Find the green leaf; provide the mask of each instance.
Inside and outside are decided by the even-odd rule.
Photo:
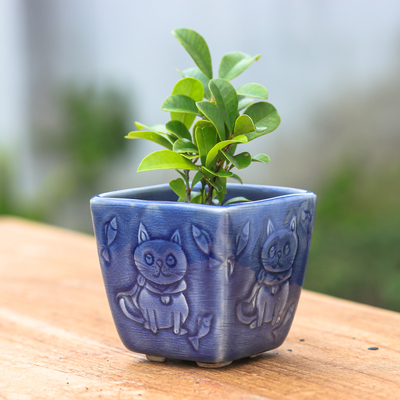
[[[228,171],[221,170],[217,172],[211,170],[203,166],[202,168],[203,172],[204,170],[209,177],[209,175],[226,178],[226,177],[230,177],[234,174],[232,172]]]
[[[204,167],[202,167],[202,169],[203,173],[208,177],[204,179],[206,180],[206,182],[210,184],[219,192],[227,193],[226,188],[227,177],[225,176],[220,176],[215,174],[215,173]]]
[[[245,53],[236,51],[225,54],[222,59],[219,68],[219,72],[218,77],[225,79],[229,81],[239,75],[243,72],[250,66],[252,62],[259,59],[261,55],[257,55],[252,57]]]
[[[137,171],[139,172],[144,171],[154,170],[169,169],[177,169],[200,170],[197,166],[189,160],[181,155],[171,150],[161,150],[152,153],[145,157],[140,164]]]
[[[219,151],[230,144],[235,143],[247,143],[248,140],[247,140],[246,136],[242,135],[239,135],[233,139],[219,142],[208,152],[206,160],[206,167],[209,167],[217,156]]]
[[[156,132],[152,131],[133,131],[128,134],[125,138],[132,139],[145,139],[156,143],[170,150],[172,150],[172,146],[171,142],[162,135]]]
[[[235,122],[234,130],[234,134],[235,136],[248,133],[253,132],[256,130],[255,126],[252,120],[248,115],[244,114],[238,117]]]
[[[167,130],[175,135],[179,138],[181,137],[186,139],[191,140],[191,135],[188,129],[183,122],[175,120],[170,120],[165,126]]]
[[[187,113],[199,115],[198,110],[196,106],[196,102],[188,96],[182,95],[171,95],[165,100],[161,108],[164,111],[174,112]]]
[[[199,182],[204,178],[204,176],[201,171],[198,171],[195,175],[192,181],[192,188]]]
[[[199,157],[199,155],[197,154],[191,154],[185,153],[181,153],[182,156],[190,160],[198,159]]]
[[[238,103],[238,99],[236,91],[232,85],[228,81],[224,79],[212,79],[209,84],[210,89],[215,99],[217,105],[223,116],[225,123],[228,128],[229,132],[233,132],[234,123],[237,115]]]
[[[225,195],[227,192],[227,187],[226,189],[227,182],[227,178],[225,177],[218,177],[217,176],[216,181],[220,182],[222,187],[223,187],[222,191]]]
[[[252,156],[252,161],[261,162],[265,164],[268,164],[270,161],[270,157],[268,155],[260,153],[261,154],[259,154]]]
[[[197,145],[196,141],[196,137],[195,133],[197,128],[199,127],[201,128],[206,127],[210,127],[216,130],[215,127],[209,120],[205,119],[201,119],[197,120],[192,129],[193,135],[193,142]]]
[[[224,119],[222,114],[218,107],[214,104],[207,101],[202,101],[196,103],[197,108],[208,118],[215,127],[220,138],[220,140],[225,140],[225,128]]]
[[[207,180],[214,178],[214,175],[207,169],[203,166],[202,165],[201,170],[203,174],[203,177],[204,175],[207,182],[209,181]]]
[[[267,100],[268,98],[268,92],[266,88],[259,84],[255,83],[249,83],[240,87],[236,90],[238,95],[240,95],[257,98]]]
[[[136,121],[135,123],[136,127],[140,130],[144,130],[153,132],[157,133],[161,133],[161,134],[166,136],[171,142],[172,144],[178,137],[174,134],[170,134],[166,128],[164,124],[156,124],[150,125],[148,126]]]
[[[236,174],[233,174],[230,178],[234,179],[240,183],[243,184],[243,182],[240,176]]]
[[[202,128],[205,127],[211,127],[215,129],[215,126],[207,119],[199,119],[199,121],[198,119],[193,127],[193,131],[194,133],[197,128],[198,127]]]
[[[192,58],[193,60],[206,77],[212,80],[212,64],[210,52],[206,42],[202,36],[196,32],[192,30],[184,28],[172,30],[172,33],[183,46]]]
[[[152,129],[148,126],[141,123],[137,121],[135,121],[135,127],[136,125],[137,129],[142,130],[151,130],[155,131]]]
[[[194,78],[188,77],[182,79],[177,82],[172,92],[172,95],[184,95],[189,97],[195,101],[201,101],[204,96],[204,91],[203,84],[198,80]],[[177,120],[182,122],[189,129],[195,119],[195,115],[186,113],[171,112],[171,120]]]
[[[202,165],[205,165],[207,155],[212,148],[216,145],[217,141],[217,134],[216,130],[212,124],[211,126],[197,127],[195,132],[197,147],[198,147]]]
[[[163,124],[156,124],[147,126],[137,121],[135,121],[135,126],[136,124],[137,129],[141,130],[145,130],[162,133],[168,133],[168,132]]]
[[[224,188],[218,177],[215,181],[209,180],[205,180],[218,192],[223,192]]]
[[[179,138],[181,139],[176,140],[173,145],[173,151],[179,153],[194,153],[198,154],[198,150],[196,146],[189,140],[184,138]]]
[[[220,150],[218,153],[220,159],[224,159],[229,163],[233,164],[236,168],[239,168],[239,165],[233,156]]]
[[[229,155],[233,156],[236,152],[236,151],[238,144],[233,144],[235,145],[230,146],[226,152]]]
[[[240,196],[229,199],[223,204],[226,205],[227,205],[240,202],[249,202],[250,200],[244,197]]]
[[[185,77],[177,82],[174,87],[172,94],[180,94],[185,95],[191,98],[196,101],[201,101],[204,96],[204,89],[202,84],[200,80],[190,77]]]
[[[236,155],[234,157],[240,167],[237,168],[242,169],[246,168],[251,164],[252,158],[249,152],[243,152]]]
[[[190,202],[191,203],[201,204],[202,202],[202,194],[199,192],[192,192],[192,196]]]
[[[177,179],[170,181],[169,184],[170,188],[180,197],[184,199],[188,198],[187,197],[186,190],[186,186],[184,180],[181,178],[177,178]]]
[[[238,95],[238,111],[240,111],[247,107],[251,104],[252,104],[254,100],[250,98]]]
[[[168,132],[164,124],[155,124],[148,126],[152,129],[149,130],[154,130],[161,133],[168,134]]]
[[[176,170],[182,177],[186,185],[189,186],[189,181],[187,177],[184,173],[179,170]]]
[[[275,107],[271,104],[267,102],[259,102],[249,106],[244,113],[251,117],[256,127],[257,132],[246,134],[249,140],[249,141],[266,134],[276,129],[279,125],[281,120],[279,115]]]
[[[223,192],[218,192],[217,190],[218,205],[221,205],[225,197],[225,193],[222,191]]]
[[[205,96],[208,100],[211,100],[211,93],[209,89],[209,78],[207,78],[201,70],[197,67],[192,67],[194,68],[190,68],[183,70],[185,71],[177,71],[184,77],[191,77],[197,79],[202,82]]]

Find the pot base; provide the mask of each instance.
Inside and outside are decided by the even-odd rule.
[[[210,363],[196,362],[196,363],[199,367],[208,368],[221,368],[229,365],[233,362],[231,361],[225,361],[227,362],[214,363]]]
[[[212,363],[196,362],[196,363],[199,367],[208,368],[221,368],[229,365],[233,362],[231,361],[226,361],[228,362]],[[166,361],[168,359],[165,357],[150,355],[146,355],[147,360],[154,362],[162,363]]]

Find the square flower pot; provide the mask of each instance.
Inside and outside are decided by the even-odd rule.
[[[150,360],[163,361],[168,358],[196,361],[201,366],[218,367],[229,364],[234,360],[260,353],[280,346],[288,334],[299,299],[309,252],[317,197],[311,192],[292,188],[229,184],[226,199],[239,196],[247,197],[251,202],[234,204],[220,207],[176,202],[176,196],[167,184],[105,193],[91,199],[91,207],[98,252],[107,295],[117,330],[125,346],[132,351],[146,354]]]

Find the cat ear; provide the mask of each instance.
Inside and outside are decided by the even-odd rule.
[[[269,218],[267,226],[267,232],[268,238],[272,233],[274,230],[275,232],[275,229],[273,225],[271,220]]]
[[[181,240],[179,230],[176,230],[174,234],[172,236],[170,240],[170,241],[179,245],[181,245]]]
[[[140,244],[146,241],[150,240],[150,238],[146,230],[146,229],[142,223],[141,222],[139,226],[138,239],[138,243]]]
[[[294,214],[290,223],[290,230],[294,232],[296,231],[296,217]]]

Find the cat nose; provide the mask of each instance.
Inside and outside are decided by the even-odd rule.
[[[279,250],[278,253],[278,254],[279,259],[282,255],[282,251]]]
[[[160,269],[163,265],[163,261],[160,259],[159,258],[156,262],[157,265]]]

